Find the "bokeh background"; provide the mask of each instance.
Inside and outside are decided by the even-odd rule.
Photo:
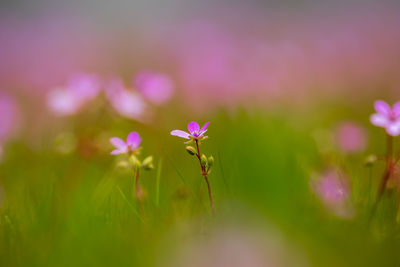
[[[384,163],[379,161],[366,167],[365,160],[371,153],[380,158],[385,152],[385,132],[369,124],[375,98],[394,103],[400,98],[400,5],[395,1],[206,1],[180,0],[52,1],[48,0],[20,1],[0,2],[0,266],[207,266],[211,267],[334,266],[398,266],[400,243],[397,180],[392,181],[388,192],[371,220],[371,211]],[[141,180],[145,193],[145,223],[139,214],[133,190],[134,178],[125,156],[111,156],[110,136],[125,138],[130,131],[138,131],[142,137],[142,156],[153,155],[155,169],[142,174]],[[186,153],[183,140],[170,135],[170,130],[183,129],[192,120],[210,124],[202,150],[216,159],[210,178],[217,214],[214,218],[208,206],[207,190],[195,160]]]

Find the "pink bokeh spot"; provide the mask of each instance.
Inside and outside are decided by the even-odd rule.
[[[149,112],[146,104],[139,94],[133,91],[126,88],[122,80],[116,77],[109,79],[105,86],[105,91],[107,98],[111,105],[118,114],[126,118],[134,120],[143,121],[149,116]]]
[[[311,184],[311,188],[317,196],[327,209],[339,217],[348,218],[353,216],[353,212],[349,202],[350,198],[350,189],[347,178],[340,170],[331,167],[326,169],[315,177]]]
[[[349,121],[343,122],[337,127],[335,134],[336,140],[337,145],[342,152],[349,153],[354,153],[361,152],[365,150],[367,145],[367,134],[365,129],[361,126],[354,122]]]
[[[79,112],[83,107],[87,103],[95,98],[99,94],[100,90],[100,82],[98,77],[94,74],[76,73],[70,77],[65,86],[54,89],[48,92],[47,97],[47,104],[48,108],[52,111],[54,115],[59,116],[66,116],[73,115]]]
[[[148,101],[154,104],[159,105],[166,103],[170,99],[173,94],[174,90],[174,85],[171,79],[166,75],[162,73],[154,72],[155,71],[145,70],[147,71],[142,71],[138,73],[134,79],[134,88],[138,90]]]

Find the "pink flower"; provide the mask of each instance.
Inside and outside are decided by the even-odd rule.
[[[109,101],[116,112],[125,117],[130,119],[142,121],[144,119],[144,115],[149,113],[146,109],[146,105],[142,98],[136,93],[126,89],[122,81],[117,78],[113,78],[106,84],[105,89],[106,95]]]
[[[200,127],[198,123],[194,121],[193,121],[188,124],[188,131],[190,132],[186,132],[181,130],[175,130],[171,131],[171,135],[176,136],[187,139],[204,139],[208,137],[203,135],[207,130],[207,128],[210,122],[205,123],[203,127],[200,130]]]
[[[137,132],[131,132],[128,136],[126,142],[120,138],[116,137],[110,138],[111,143],[116,149],[111,152],[112,155],[116,155],[125,153],[129,153],[133,152],[138,149],[141,142],[141,138]]]
[[[151,71],[141,71],[134,79],[134,87],[139,90],[144,97],[152,103],[158,105],[162,104],[168,101],[171,97],[174,89],[174,85],[172,81],[168,76],[164,74]]]
[[[374,102],[374,107],[377,113],[371,115],[370,119],[371,123],[376,126],[385,128],[387,133],[392,136],[398,136],[400,133],[400,102],[395,103],[391,108],[385,101],[379,100]]]
[[[66,116],[75,114],[89,101],[95,98],[99,94],[100,90],[100,84],[99,80],[97,76],[93,74],[87,74],[79,73],[72,76],[68,81],[66,86],[59,88],[53,90],[48,93],[47,98],[47,104],[49,108],[53,111],[55,115],[60,116]]]
[[[319,174],[316,178],[311,185],[313,190],[327,208],[337,215],[341,217],[350,217],[352,212],[348,204],[350,196],[350,191],[347,179],[340,171],[334,168],[330,168]]]
[[[359,152],[363,151],[366,147],[367,143],[367,135],[365,129],[361,126],[354,122],[348,121],[349,122],[344,122],[340,124],[336,130],[336,142],[341,151],[348,153],[352,153]]]

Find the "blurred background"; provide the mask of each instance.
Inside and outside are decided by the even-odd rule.
[[[383,99],[392,104],[400,98],[400,7],[397,1],[322,1],[312,0],[261,1],[127,0],[105,1],[84,0],[78,1],[16,1],[0,2],[0,266],[247,266],[398,266],[400,262],[398,180],[394,178],[372,221],[370,214],[384,165],[379,159],[385,152],[385,132],[369,124],[374,99]],[[134,177],[124,155],[111,156],[112,146],[108,140],[114,136],[125,139],[130,131],[138,131],[142,138],[142,157],[153,154],[155,169],[142,174],[141,180],[145,193],[146,222],[139,216],[133,191]],[[217,214],[214,218],[208,206],[207,190],[196,161],[186,153],[183,140],[170,135],[170,130],[183,129],[193,120],[203,124],[209,120],[208,139],[202,143],[202,151],[216,158],[210,178]],[[378,161],[365,167],[365,160],[372,153]]]

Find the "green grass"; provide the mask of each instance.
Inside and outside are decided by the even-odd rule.
[[[234,116],[221,112],[212,116],[208,133],[210,138],[203,143],[202,151],[216,158],[210,178],[217,212],[215,219],[211,216],[205,184],[200,174],[198,163],[186,153],[182,139],[168,135],[170,130],[185,127],[188,118],[160,118],[156,127],[105,117],[94,125],[77,123],[71,130],[80,138],[94,144],[94,149],[79,149],[68,155],[59,154],[54,148],[51,134],[35,148],[26,141],[15,141],[6,148],[6,157],[0,167],[0,183],[5,192],[0,211],[0,266],[167,266],[168,255],[178,255],[188,239],[202,239],[225,227],[277,229],[285,241],[306,259],[310,266],[397,266],[400,262],[399,226],[396,221],[395,195],[387,196],[382,203],[376,218],[371,225],[367,225],[368,210],[361,200],[369,197],[364,190],[368,185],[368,170],[362,166],[366,154],[341,158],[351,174],[356,212],[355,218],[348,220],[337,218],[324,209],[309,188],[310,171],[322,169],[327,163],[321,158],[311,134],[314,129],[310,122],[300,126],[297,120],[306,120],[307,116],[296,118],[289,116],[268,115],[261,112],[239,112]],[[143,156],[154,155],[156,170],[142,172],[141,183],[147,194],[144,204],[146,218],[142,220],[133,195],[133,174],[131,170],[117,167],[122,157],[109,156],[110,146],[102,136],[125,136],[131,130],[138,130],[143,138]],[[368,151],[381,151],[381,141],[373,141]],[[379,176],[381,165],[374,170],[374,183]]]

